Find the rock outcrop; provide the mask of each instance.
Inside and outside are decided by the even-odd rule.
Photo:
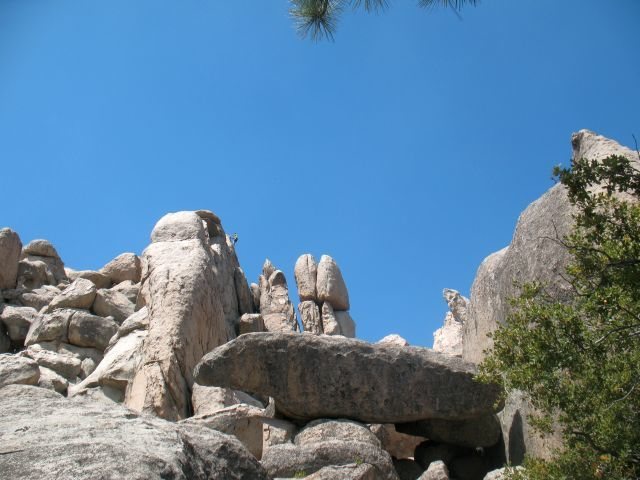
[[[20,385],[13,385],[0,389],[0,401],[3,407],[3,414],[0,418],[0,435],[2,442],[0,457],[0,477],[33,480],[52,478],[63,480],[92,480],[98,478],[158,479],[165,478],[191,480],[218,478],[222,479],[267,480],[268,476],[255,458],[234,438],[201,426],[173,423],[147,416],[138,416],[129,410],[110,401],[92,396],[80,396],[68,399],[54,392],[40,388]]]
[[[18,266],[20,259],[22,248],[22,244],[18,234],[8,228],[2,228],[0,231],[0,290],[5,289],[14,289],[16,285],[18,270]]]
[[[216,264],[209,241],[212,227],[200,216],[194,212],[179,212],[164,216],[156,225],[151,235],[152,243],[144,251],[142,257],[142,295],[149,314],[149,329],[142,348],[143,360],[133,379],[125,399],[125,404],[135,410],[153,413],[163,418],[175,420],[188,417],[191,410],[191,387],[193,383],[193,368],[203,355],[228,340],[228,332],[216,274]]]
[[[276,333],[255,333],[241,336],[206,355],[196,368],[196,381],[202,385],[219,386],[254,392],[273,397],[279,410],[291,418],[308,419],[328,417],[347,418],[376,423],[396,423],[433,418],[459,420],[481,416],[492,412],[499,392],[496,386],[476,383],[473,379],[475,367],[467,362],[423,348],[376,344],[338,337]],[[412,392],[409,397],[399,392]]]
[[[299,330],[295,312],[293,305],[289,297],[289,292],[287,282],[284,274],[281,270],[276,270],[272,263],[267,259],[264,264],[259,280],[260,297],[259,304],[259,309],[263,319],[266,330],[272,332],[294,332]]]
[[[463,328],[467,318],[469,300],[456,291],[446,288],[443,292],[443,296],[449,308],[445,318],[443,327],[439,329],[433,334],[434,338],[433,349],[439,352],[457,356],[462,356],[463,350]]]

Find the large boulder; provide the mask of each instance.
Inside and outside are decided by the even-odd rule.
[[[316,303],[310,300],[301,302],[298,306],[298,309],[300,313],[300,317],[303,328],[305,332],[316,334],[320,334],[323,333],[322,326],[322,318],[318,307]]]
[[[194,415],[201,415],[212,414],[234,405],[243,404],[263,409],[264,405],[256,399],[244,392],[220,387],[210,387],[204,386],[194,383],[192,389],[192,402]]]
[[[86,279],[91,281],[98,289],[105,288],[109,288],[111,285],[111,279],[102,273],[96,271],[90,270],[85,270],[77,271],[69,268],[65,268],[65,271],[70,281],[72,282],[80,278]]]
[[[99,273],[101,273],[110,279],[113,284],[117,284],[126,281],[131,281],[136,284],[140,281],[141,273],[141,263],[139,257],[133,253],[124,253],[119,255],[104,266]]]
[[[451,355],[462,356],[463,348],[463,328],[465,321],[466,323],[469,300],[456,291],[449,289],[444,289],[443,294],[444,298],[447,303],[449,310],[445,316],[444,325],[433,334],[434,338],[433,349],[439,352],[446,353]]]
[[[143,270],[141,294],[148,309],[149,321],[148,333],[142,348],[143,359],[127,391],[125,404],[135,410],[153,413],[164,418],[176,420],[188,417],[191,410],[191,387],[193,383],[193,369],[202,356],[227,340],[228,334],[224,313],[220,300],[214,258],[208,241],[210,229],[205,228],[205,221],[194,212],[179,212],[167,215],[160,220],[151,234],[152,242],[144,251],[142,257]]]
[[[118,332],[118,324],[111,318],[105,318],[87,313],[89,312],[78,311],[72,317],[68,326],[68,335],[69,343],[82,347],[95,348],[99,350],[104,350],[108,346],[110,339]]]
[[[119,325],[127,318],[134,313],[135,306],[125,294],[113,289],[99,289],[96,294],[92,309],[95,314],[104,317],[113,317]]]
[[[329,301],[335,310],[349,310],[349,297],[346,285],[343,278],[341,271],[334,259],[327,255],[323,255],[321,258],[317,268],[317,281],[316,285],[318,300],[322,302]]]
[[[381,443],[377,437],[365,426],[357,422],[343,419],[331,420],[333,419],[318,419],[309,423],[296,434],[294,441],[295,445],[310,445],[319,442],[338,439],[344,441],[350,441],[368,443],[380,449]]]
[[[317,275],[317,264],[314,258],[311,254],[303,254],[297,260],[294,267],[294,275],[297,286],[298,294],[301,301],[312,301],[317,302],[317,293],[316,289]]]
[[[0,290],[5,289],[12,289],[16,287],[16,283],[18,270],[18,264],[20,260],[22,244],[17,233],[7,227],[0,229]]]
[[[14,385],[0,389],[0,402],[3,406],[3,413],[0,417],[0,435],[2,439],[2,454],[0,458],[0,477],[33,480],[52,478],[63,480],[85,480],[103,478],[199,480],[220,479],[267,480],[267,475],[254,457],[236,440],[231,437],[197,425],[176,424],[152,417],[138,416],[126,408],[99,398],[80,396],[68,399],[52,391],[34,387]]]
[[[497,386],[477,383],[474,379],[476,371],[474,365],[457,358],[437,353],[425,348],[377,344],[341,337],[268,332],[243,335],[207,354],[195,369],[196,381],[202,385],[222,386],[274,397],[280,411],[290,417],[303,419],[326,418],[345,418],[378,423],[399,423],[431,418],[458,420],[477,417],[491,412],[500,392]]]

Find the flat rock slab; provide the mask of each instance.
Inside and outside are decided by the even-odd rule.
[[[0,402],[4,408],[0,420],[0,478],[33,480],[48,479],[68,480],[121,479],[163,479],[186,480],[225,479],[267,480],[267,474],[254,457],[234,438],[204,427],[193,425],[180,425],[149,416],[139,416],[127,409],[107,400],[88,396],[69,399],[49,390],[22,385],[11,385],[0,390]]]
[[[195,379],[200,385],[221,386],[273,397],[279,410],[287,416],[300,419],[331,418],[346,418],[375,423],[399,423],[432,418],[455,420],[474,418],[493,411],[499,392],[499,386],[478,383],[474,380],[475,366],[458,358],[437,353],[425,348],[396,346],[391,344],[371,344],[363,341],[341,337],[269,332],[243,335],[205,355],[195,370]]]

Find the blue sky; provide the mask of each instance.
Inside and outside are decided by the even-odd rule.
[[[122,251],[142,252],[155,222],[168,211],[207,208],[220,215],[227,232],[239,232],[238,256],[251,282],[255,280],[266,256],[286,273],[296,302],[292,268],[301,253],[330,254],[338,261],[348,285],[359,337],[374,341],[389,333],[398,333],[414,344],[429,346],[446,312],[441,289],[454,287],[467,296],[477,268],[484,257],[508,244],[519,212],[551,186],[551,166],[570,161],[570,133],[585,127],[632,146],[634,133],[640,139],[640,2],[636,0],[484,0],[478,7],[464,9],[461,20],[448,10],[422,11],[412,2],[393,2],[390,9],[381,15],[345,12],[333,43],[301,40],[293,29],[286,0],[102,0],[0,0],[0,224],[18,231],[24,243],[34,238],[50,238],[69,267],[97,269]]]

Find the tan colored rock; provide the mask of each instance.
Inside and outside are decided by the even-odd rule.
[[[376,466],[370,464],[358,463],[352,463],[345,465],[324,467],[312,474],[303,478],[309,480],[378,480],[380,477]]]
[[[113,284],[118,284],[125,281],[132,281],[134,284],[140,282],[141,272],[141,263],[139,257],[133,253],[124,253],[119,255],[104,266],[99,273],[101,273],[110,279]]]
[[[80,383],[70,389],[70,396],[80,393],[86,389],[98,386],[111,389],[118,392],[115,396],[113,393],[110,397],[123,402],[126,391],[142,361],[142,348],[147,332],[143,330],[136,330],[120,338],[106,354],[95,370]]]
[[[295,424],[284,419],[270,418],[263,418],[263,451],[272,446],[287,443],[292,443],[294,437],[298,430]]]
[[[21,241],[17,233],[7,227],[0,229],[0,290],[5,289],[12,289],[16,288],[16,284],[18,271],[18,264],[20,260],[22,245]]]
[[[37,385],[40,375],[40,371],[36,362],[31,359],[16,355],[2,354],[0,357],[0,388],[13,384]]]
[[[340,334],[348,338],[356,338],[356,326],[355,322],[350,315],[348,311],[342,311],[334,310],[334,315],[337,322],[340,327]]]
[[[37,384],[39,387],[48,389],[66,396],[69,383],[66,379],[54,371],[45,367],[39,366],[40,373],[40,377]]]
[[[0,306],[0,323],[2,323],[6,326],[7,333],[12,342],[23,345],[32,323],[38,318],[38,312],[34,309],[30,307],[22,307],[10,305],[5,305],[4,307]]]
[[[96,315],[103,317],[113,317],[118,324],[122,324],[126,318],[133,314],[135,310],[135,306],[124,294],[112,289],[101,289],[97,291],[93,305],[92,310]]]
[[[249,333],[262,332],[266,331],[263,318],[261,314],[243,314],[239,321],[238,335]]]
[[[37,344],[30,345],[27,349],[20,352],[19,355],[34,360],[39,366],[48,368],[59,374],[69,380],[74,382],[80,374],[82,362],[77,358],[73,356],[60,353],[43,348]]]
[[[308,300],[317,302],[317,293],[316,289],[317,275],[317,264],[314,258],[311,254],[305,254],[300,256],[296,262],[294,269],[294,275],[300,300],[303,302]]]
[[[56,309],[65,308],[89,309],[93,304],[96,294],[97,289],[92,281],[82,278],[78,278],[68,286],[57,296],[52,300],[47,309],[47,312],[51,312]]]
[[[317,281],[316,288],[319,302],[330,302],[334,309],[344,311],[349,310],[350,305],[348,292],[341,272],[337,264],[331,256],[323,255],[320,260],[317,270]]]
[[[249,405],[264,410],[264,406],[257,400],[246,393],[241,391],[218,387],[210,387],[204,386],[194,383],[192,390],[192,402],[194,415],[201,415],[212,414],[234,405],[243,404]]]
[[[212,429],[235,437],[242,442],[255,458],[259,460],[262,456],[263,451],[262,436],[262,419],[265,413],[262,409],[252,406],[244,404],[237,404],[209,414],[202,414],[196,415],[180,422],[182,424],[192,424],[205,426]]]
[[[260,279],[260,312],[264,318],[265,328],[269,331],[298,331],[298,325],[293,305],[290,300],[288,288],[285,276],[283,272],[279,270],[272,270],[273,266],[267,258],[263,267],[263,274]],[[268,277],[265,275],[272,271]]]
[[[139,330],[148,330],[149,324],[148,308],[145,306],[131,315],[120,325],[116,334],[110,339],[107,349],[111,348],[120,338],[125,336],[134,331]]]
[[[33,321],[26,336],[25,341],[25,346],[50,341],[57,341],[68,342],[68,326],[72,316],[78,311],[71,309],[59,309],[51,313],[40,315]]]
[[[314,301],[308,300],[302,302],[297,306],[300,313],[300,318],[304,331],[313,334],[323,334],[322,325],[322,319],[318,307]]]
[[[341,335],[341,331],[339,323],[337,321],[332,305],[328,302],[324,302],[322,309],[322,319],[323,333],[327,335]]]
[[[68,281],[64,268],[64,264],[54,246],[47,240],[38,239],[32,241],[23,248],[22,253],[22,258],[31,261],[40,261],[44,262],[55,280],[55,285]]]
[[[139,295],[140,288],[139,284],[134,283],[130,280],[126,280],[113,286],[111,290],[121,293],[132,303],[135,305],[137,301],[138,293]]]
[[[143,253],[142,260],[143,268],[141,293],[144,297],[149,314],[149,331],[143,347],[143,360],[127,392],[125,400],[126,405],[135,410],[148,412],[167,419],[176,420],[188,417],[191,409],[191,387],[193,383],[193,369],[203,355],[226,341],[228,337],[224,314],[219,298],[215,277],[214,261],[203,221],[195,212],[180,212],[175,214],[168,214],[159,221],[151,235],[152,242]]]
[[[86,279],[90,281],[95,285],[97,289],[105,288],[109,288],[111,285],[111,279],[105,275],[99,272],[91,270],[76,271],[65,267],[65,272],[70,281],[72,282],[80,278]]]
[[[255,312],[259,312],[260,308],[260,287],[255,283],[251,283],[250,288],[253,306],[253,311]]]
[[[253,301],[252,294],[243,270],[238,265],[234,270],[234,282],[238,305],[238,312],[240,315],[245,314],[250,314],[254,312]]]

